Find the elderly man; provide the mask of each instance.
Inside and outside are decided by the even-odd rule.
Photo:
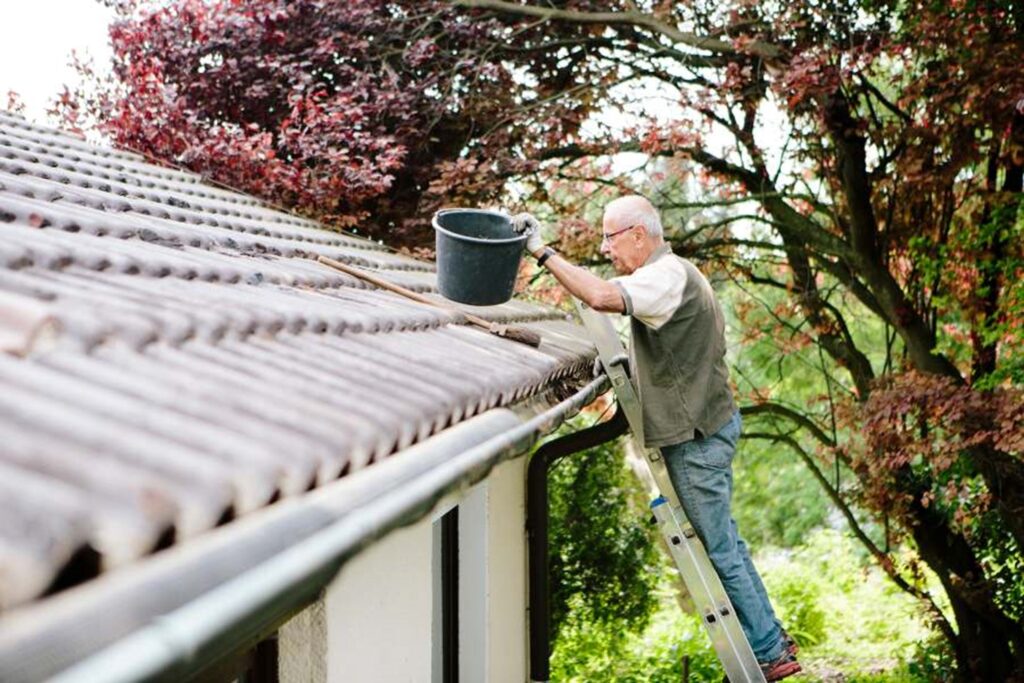
[[[631,316],[631,357],[643,408],[645,446],[661,450],[675,489],[689,519],[706,548],[739,617],[743,629],[768,681],[778,680],[800,672],[795,643],[785,634],[776,618],[765,589],[731,515],[732,461],[741,430],[741,418],[733,399],[725,363],[724,317],[709,282],[692,263],[674,255],[664,240],[660,217],[650,202],[641,196],[625,196],[611,202],[604,211],[601,253],[607,255],[620,276],[607,281],[567,261],[542,242],[538,221],[526,213],[512,218],[516,230],[529,235],[525,248],[571,293],[596,310]]]

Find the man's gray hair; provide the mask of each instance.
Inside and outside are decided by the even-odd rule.
[[[663,237],[664,230],[660,218],[659,214],[656,209],[652,206],[649,210],[638,212],[638,217],[635,222],[644,226],[645,230],[649,236],[656,237]]]
[[[614,207],[621,226],[643,225],[648,236],[657,237],[663,237],[664,232],[659,213],[649,200],[639,195],[628,195],[614,200],[606,207],[606,211]]]

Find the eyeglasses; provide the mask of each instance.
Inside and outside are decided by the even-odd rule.
[[[610,233],[602,233],[602,243],[610,243],[613,238],[627,231],[631,230],[638,226],[635,224]]]

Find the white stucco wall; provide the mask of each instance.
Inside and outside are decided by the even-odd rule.
[[[416,683],[428,680],[431,664],[431,625],[432,603],[431,563],[433,542],[430,522],[426,521],[395,532],[362,553],[344,567],[326,592],[324,600],[327,619],[327,670],[329,683]]]
[[[526,458],[521,458],[503,464],[494,470],[488,479],[472,489],[460,503],[459,521],[460,533],[460,679],[465,682],[520,683],[527,678],[527,564],[525,522],[525,498]]]
[[[500,465],[487,481],[488,510],[487,527],[487,620],[487,680],[491,683],[520,683],[527,680],[528,637],[527,616],[528,593],[527,578],[527,541],[525,529],[526,477],[526,458],[520,458]]]
[[[499,465],[489,478],[458,499],[445,499],[434,513],[412,526],[394,532],[346,564],[319,601],[285,625],[279,633],[281,683],[429,683],[437,670],[434,638],[441,638],[433,607],[435,588],[435,521],[454,504],[459,503],[460,555],[460,679],[467,683],[522,683],[527,678],[527,567],[525,525],[525,457]]]
[[[459,504],[459,643],[459,672],[461,681],[486,681],[490,656],[488,650],[490,609],[488,599],[490,584],[488,573],[488,553],[490,545],[487,530],[489,519],[492,512],[489,508],[489,487],[487,482],[483,482],[472,490]]]
[[[283,682],[327,683],[327,653],[326,618],[323,600],[319,600],[285,624],[278,632],[279,658],[279,679]]]

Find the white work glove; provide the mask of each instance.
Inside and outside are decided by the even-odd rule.
[[[521,235],[527,235],[528,237],[524,248],[531,254],[536,255],[543,251],[545,245],[541,236],[541,226],[539,222],[533,215],[524,212],[511,217],[512,226],[515,232]]]

